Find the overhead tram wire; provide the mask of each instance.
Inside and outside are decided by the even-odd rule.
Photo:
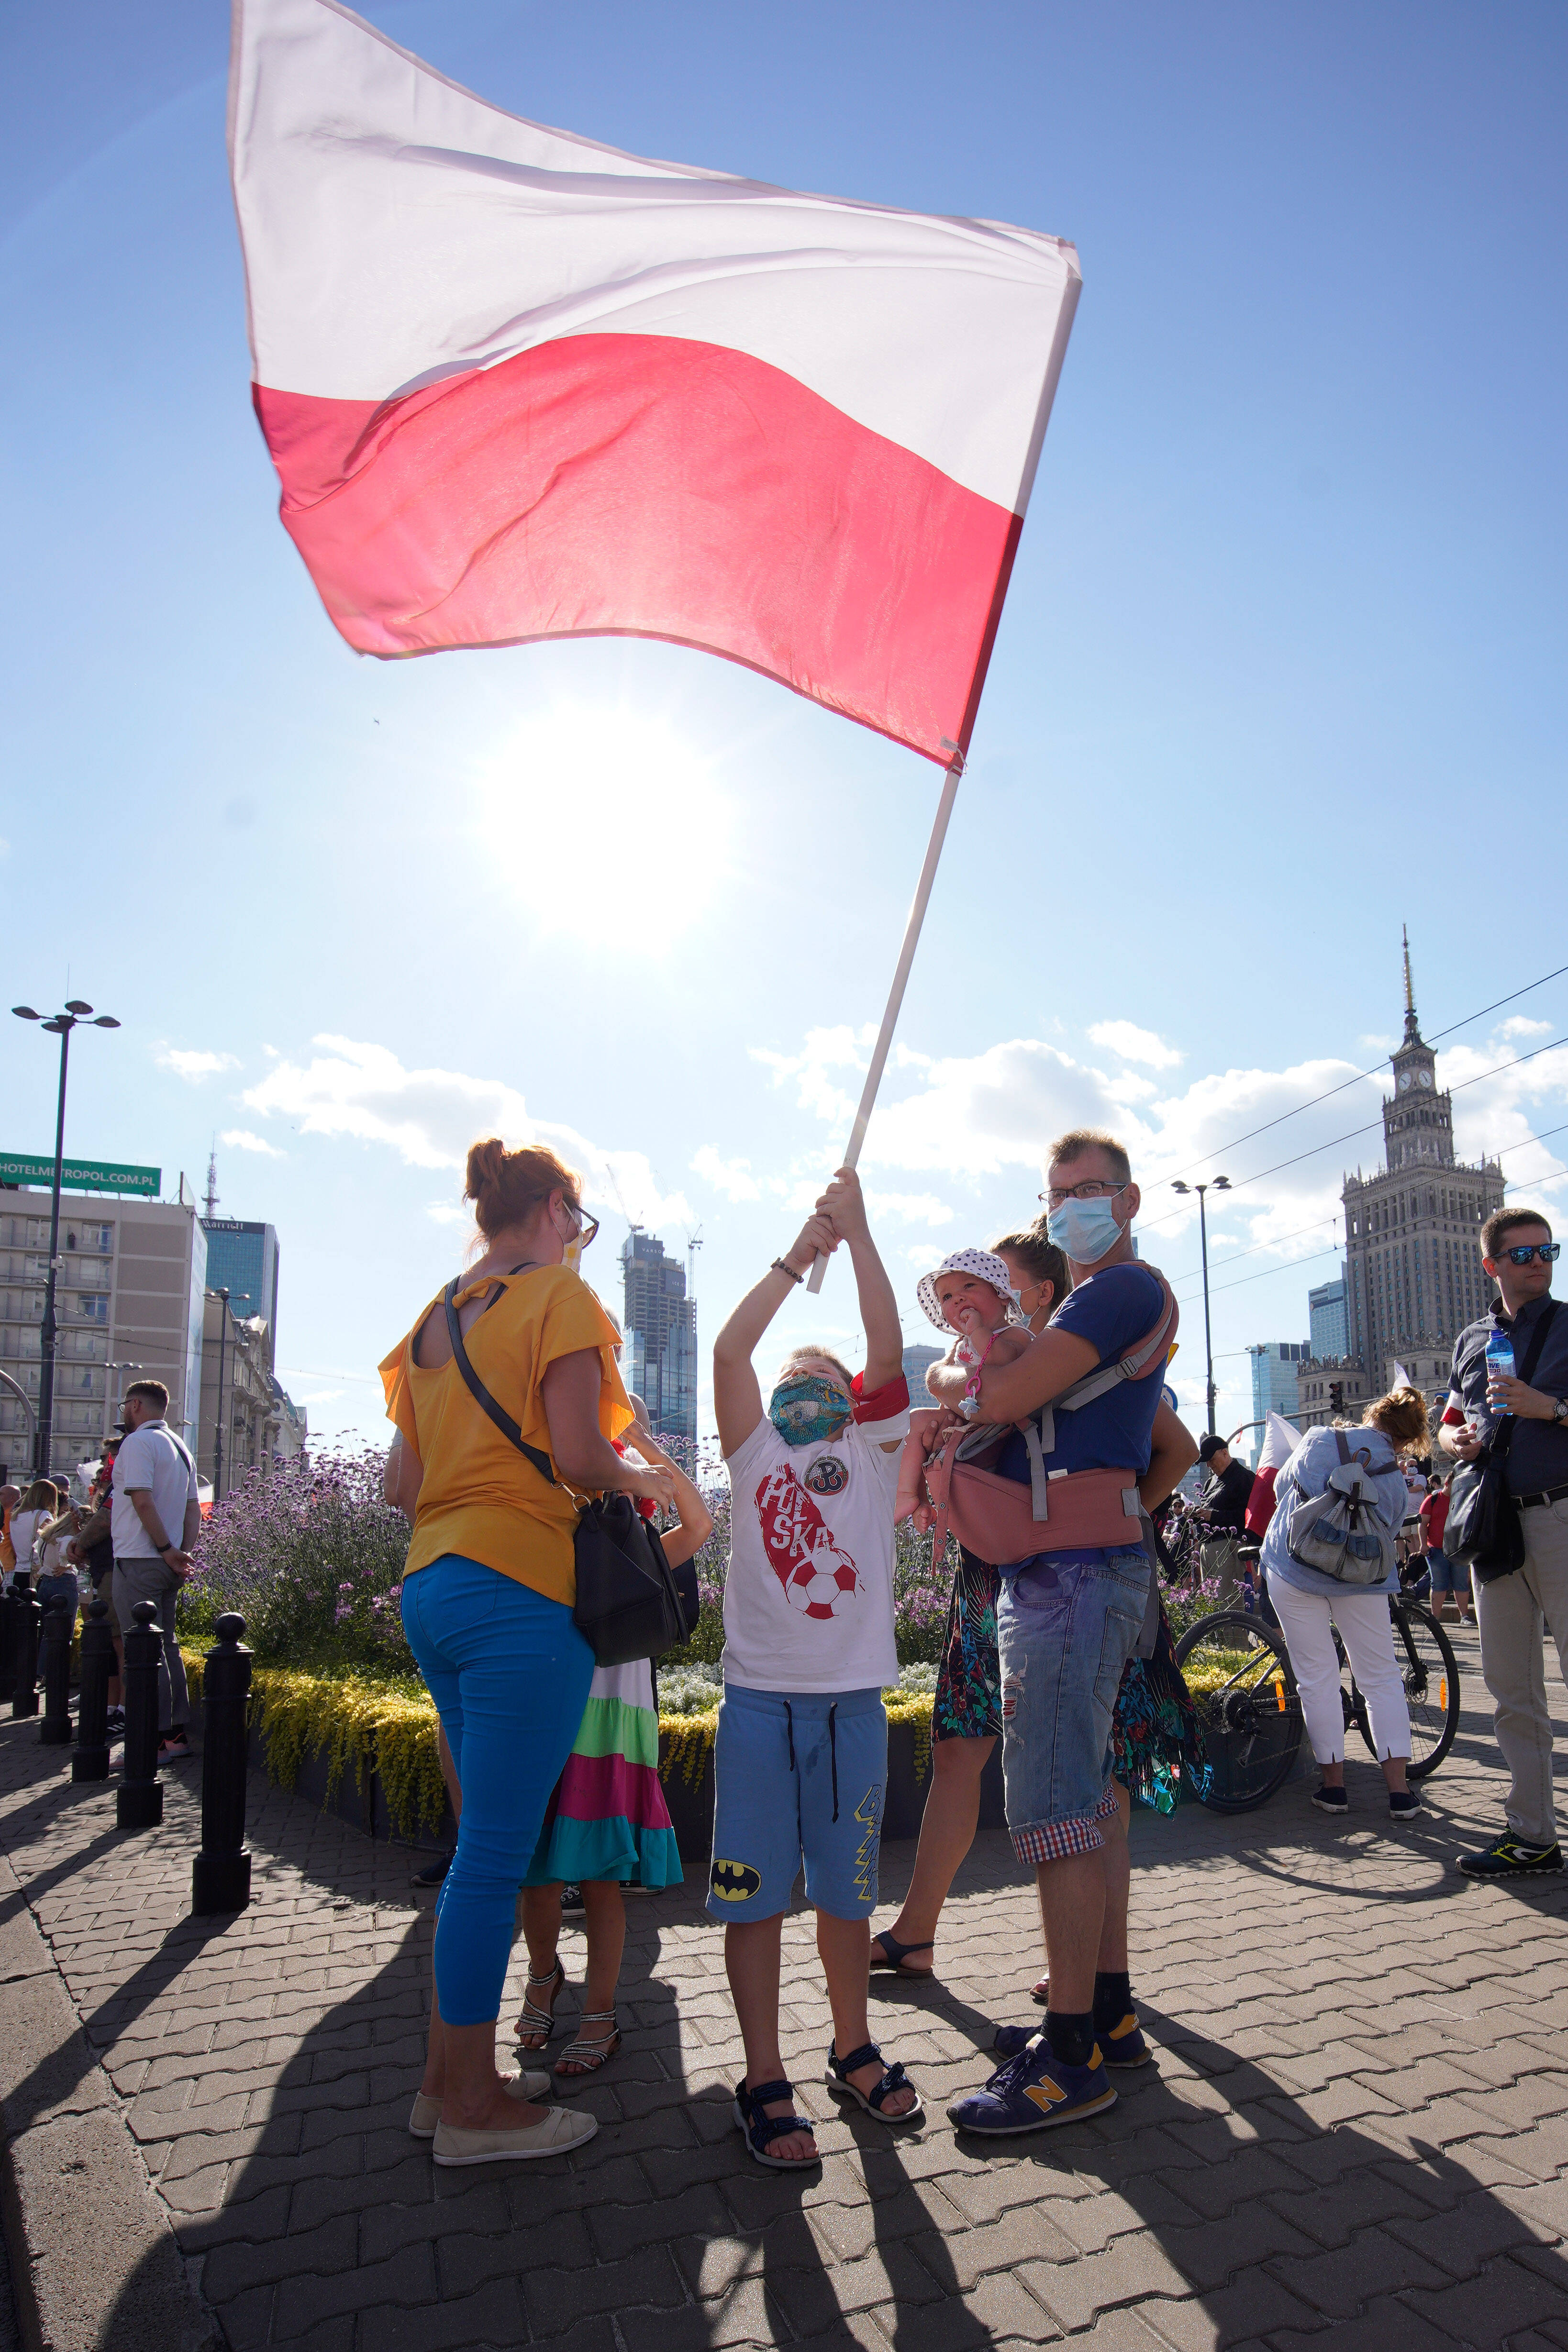
[[[1194,1168],[1205,1165],[1206,1160],[1222,1156],[1237,1149],[1241,1142],[1254,1139],[1258,1136],[1369,1078],[1377,1076],[1386,1066],[1386,1055],[1380,1062],[1293,1108],[1220,1147],[1202,1159],[1176,1171],[1176,1176],[1186,1176]],[[1434,1045],[1447,1036],[1526,994],[1531,992],[1568,972],[1568,964],[1546,974],[1437,1031],[1426,1042]],[[1165,1219],[1145,1221],[1143,1230],[1152,1230],[1155,1225],[1173,1221],[1181,1214],[1180,1211],[1172,1213]],[[1352,1130],[1352,1135],[1364,1130]]]

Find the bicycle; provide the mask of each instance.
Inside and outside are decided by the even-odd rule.
[[[1194,1785],[1201,1802],[1224,1814],[1258,1808],[1279,1789],[1295,1765],[1304,1728],[1299,1693],[1284,1640],[1257,1613],[1229,1609],[1196,1621],[1177,1642],[1176,1657],[1196,1706],[1210,1769],[1205,1785]],[[1413,1595],[1402,1591],[1388,1598],[1397,1654],[1403,1650],[1403,1675],[1413,1735],[1408,1780],[1416,1783],[1436,1770],[1452,1748],[1459,1718],[1459,1669],[1454,1650],[1442,1626]],[[1346,1732],[1353,1724],[1374,1760],[1378,1755],[1366,1706],[1335,1626]]]

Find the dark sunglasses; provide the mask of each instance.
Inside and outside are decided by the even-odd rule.
[[[567,1205],[579,1220],[577,1240],[581,1248],[585,1249],[591,1244],[600,1229],[600,1221],[586,1215],[580,1204],[568,1202]]]
[[[1514,1265],[1522,1268],[1537,1256],[1545,1264],[1554,1263],[1560,1255],[1562,1244],[1554,1241],[1541,1244],[1510,1246],[1500,1253]]]

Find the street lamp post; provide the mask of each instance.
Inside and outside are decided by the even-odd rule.
[[[41,1024],[43,1029],[60,1037],[60,1057],[49,1246],[45,1311],[40,1331],[40,1394],[35,1444],[35,1477],[47,1477],[50,1468],[55,1358],[57,1332],[56,1298],[58,1261],[58,1230],[63,1167],[63,1145],[69,1035],[74,1028],[91,1019],[91,1025],[116,1030],[121,1024],[112,1016],[93,1016],[93,1007],[79,1000],[69,1000],[60,1013],[46,1020],[26,1004],[12,1008],[16,1017]]]
[[[230,1294],[227,1288],[222,1288],[216,1294],[220,1301],[220,1350],[215,1417],[214,1502],[221,1499],[224,1459],[223,1427],[223,1398],[227,1323]]]
[[[1211,1184],[1217,1193],[1232,1189],[1227,1176],[1220,1175],[1205,1183],[1190,1186],[1180,1179],[1173,1181],[1173,1189],[1182,1195],[1195,1191],[1199,1198],[1206,1368],[1206,1412],[1205,1433],[1212,1433],[1215,1429],[1216,1394],[1214,1376],[1206,1235],[1205,1194]]]

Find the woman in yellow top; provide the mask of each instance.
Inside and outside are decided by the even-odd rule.
[[[458,1844],[439,1898],[435,1945],[435,1993],[427,2063],[411,2128],[433,2137],[435,2161],[448,2166],[561,2153],[594,2136],[593,2116],[530,2104],[544,2075],[501,2079],[495,2067],[495,2037],[519,1889],[584,1709],[595,1659],[574,1622],[575,1490],[619,1489],[673,1506],[670,1474],[620,1456],[610,1441],[633,1420],[613,1355],[617,1334],[590,1289],[563,1262],[568,1246],[591,1237],[575,1175],[546,1149],[509,1151],[494,1138],[469,1150],[466,1186],[484,1247],[454,1301],[467,1351],[479,1380],[554,1466],[552,1486],[492,1423],[468,1389],[455,1362],[439,1297],[381,1366],[390,1416],[401,1434],[395,1500],[413,1523],[401,1604],[406,1635],[440,1715],[463,1794]]]

